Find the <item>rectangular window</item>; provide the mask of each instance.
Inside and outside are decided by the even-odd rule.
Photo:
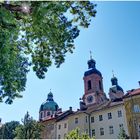
[[[109,126],[109,134],[113,134],[114,133],[113,126]]]
[[[124,128],[123,127],[123,124],[119,124],[120,129]]]
[[[78,118],[75,118],[75,124],[79,123],[78,122]]]
[[[88,129],[86,129],[86,134],[88,134]]]
[[[86,119],[85,117],[86,120],[86,124],[88,121],[88,117],[86,115]]]
[[[96,136],[95,135],[95,129],[93,129],[92,132],[92,137]]]
[[[108,119],[112,119],[112,114],[110,113],[108,113]]]
[[[60,126],[59,124],[58,129],[61,129],[61,125]]]
[[[50,112],[48,110],[47,115],[48,116],[50,116]]]
[[[134,105],[133,110],[135,113],[139,113],[140,112],[140,108],[139,105]]]
[[[94,123],[94,117],[91,117],[91,123]]]
[[[101,115],[99,115],[99,121],[102,121],[103,120],[103,116]]]
[[[61,139],[61,135],[58,135],[58,139]]]
[[[120,109],[118,112],[118,117],[122,117],[122,111]]]
[[[100,135],[104,135],[104,128],[100,128]]]
[[[67,127],[67,123],[65,123],[64,126],[65,129]]]

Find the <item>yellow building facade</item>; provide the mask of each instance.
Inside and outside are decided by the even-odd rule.
[[[127,122],[128,130],[129,131],[130,137],[131,138],[135,139],[140,138],[140,88],[137,89],[129,91],[128,92],[124,97],[123,101],[124,99],[124,103],[125,107]]]

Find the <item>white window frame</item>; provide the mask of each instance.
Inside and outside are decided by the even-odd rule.
[[[104,128],[100,128],[100,135],[103,136],[104,134]]]
[[[112,115],[110,111],[108,114],[108,119],[112,119]]]
[[[122,111],[120,110],[118,110],[118,117],[122,117]]]
[[[109,133],[110,135],[115,133],[114,132],[113,126],[109,126]]]

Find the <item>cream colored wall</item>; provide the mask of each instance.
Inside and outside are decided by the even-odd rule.
[[[94,116],[94,123],[91,123],[91,130],[94,129],[95,129],[95,137],[98,139],[114,139],[118,138],[118,133],[119,135],[120,129],[119,124],[123,124],[123,126],[127,134],[128,134],[128,131],[126,119],[125,110],[123,105],[118,105],[120,106],[114,106],[114,107],[103,110],[101,110],[97,112],[94,112],[90,115],[93,116]],[[109,126],[113,126],[114,134],[109,134]],[[100,133],[100,128],[104,128],[104,135],[101,136]],[[118,111],[121,110],[122,112],[122,117],[118,117]],[[110,113],[110,111],[112,115],[112,119],[108,119],[108,113]],[[103,120],[101,121],[99,121],[99,115],[103,115]]]
[[[90,130],[92,133],[92,129],[95,129],[95,138],[100,139],[114,139],[118,138],[118,133],[119,135],[120,129],[119,124],[123,124],[123,126],[127,134],[129,135],[128,132],[127,124],[126,122],[126,118],[124,106],[122,103],[121,105],[115,106],[111,108],[106,109],[91,113],[91,117],[94,116],[94,123],[91,123],[90,121]],[[87,133],[89,134],[89,126],[88,115],[83,112],[80,112],[73,114],[69,116],[64,119],[57,122],[55,122],[56,128],[55,126],[53,132],[55,132],[55,138],[59,139],[58,138],[58,135],[61,135],[61,139],[63,139],[65,134],[66,134],[70,131],[77,128],[77,126],[80,130],[80,133],[86,132],[87,129],[88,131]],[[114,134],[109,134],[109,126],[113,126]],[[104,134],[102,137],[100,134],[100,128],[104,128]],[[111,112],[113,118],[108,120],[108,113],[110,113]],[[121,110],[122,112],[122,117],[118,117],[118,111]],[[103,115],[103,121],[99,121],[99,115]],[[76,125],[75,122],[75,118],[78,118],[78,122]],[[67,127],[65,129],[64,126],[65,122],[67,125]],[[61,125],[61,129],[57,128],[60,126],[58,125]],[[86,115],[87,117],[87,123],[86,120]],[[52,135],[52,132],[51,133]],[[53,134],[54,136],[54,133]]]
[[[63,138],[64,140],[64,135],[68,133],[68,119],[66,118],[63,120],[61,120],[57,122],[56,123],[57,128],[56,126],[57,129],[56,134],[57,132],[57,138],[58,140],[58,135],[60,135],[62,140]],[[65,129],[64,126],[66,122],[67,126]],[[61,125],[61,129],[59,129],[59,125]]]
[[[79,128],[80,129],[80,133],[82,133],[86,132],[86,129],[90,130],[89,129],[88,121],[86,124],[86,115],[87,117],[89,116],[84,113],[77,113],[75,114],[74,114],[68,117],[68,125],[69,123],[68,127],[68,131],[70,131],[74,129]],[[78,118],[78,122],[76,125],[75,122],[75,118]]]
[[[44,139],[56,139],[56,125],[55,120],[49,120],[51,121],[46,121],[45,123],[45,121],[41,123],[44,127],[43,126],[43,130],[41,134],[41,138]]]

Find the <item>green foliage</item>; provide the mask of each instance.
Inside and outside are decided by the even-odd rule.
[[[120,128],[120,132],[118,138],[119,139],[129,139],[129,137],[126,133],[124,129],[125,128]]]
[[[23,120],[22,121],[23,124],[18,126],[19,127],[16,127],[15,133],[16,137],[14,138],[19,139],[40,139],[41,135],[41,133],[43,126],[36,121],[32,119],[34,118],[30,117],[29,113],[27,112]]]
[[[27,74],[31,66],[39,79],[45,78],[45,74],[50,66],[54,63],[58,68],[65,60],[65,56],[68,52],[72,53],[74,48],[74,41],[79,35],[80,27],[88,28],[92,17],[95,17],[96,12],[95,7],[96,5],[91,2],[87,1],[39,1],[27,1],[23,2],[19,1],[4,1],[0,3],[0,65],[0,99],[1,103],[5,98],[5,102],[11,104],[16,97],[21,97],[20,92],[24,91],[26,86]]]
[[[14,139],[15,137],[15,133],[14,132],[16,128],[16,127],[20,125],[19,122],[15,121],[10,121],[12,122],[8,122],[2,125],[2,127],[0,129],[0,139]]]
[[[84,133],[80,134],[79,131],[79,129],[77,128],[71,131],[66,135],[65,139],[90,139],[89,135]]]

